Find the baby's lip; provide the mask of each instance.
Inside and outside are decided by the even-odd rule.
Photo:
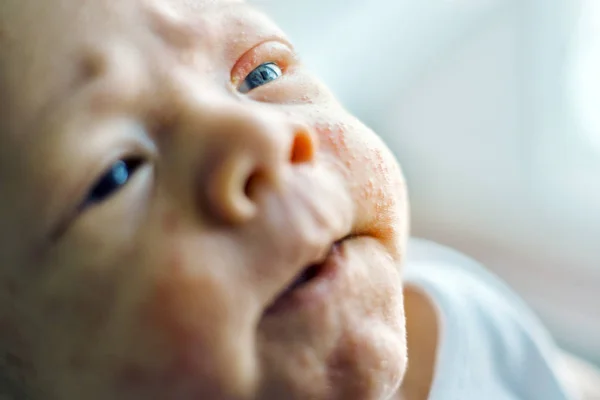
[[[341,244],[346,240],[352,238],[352,235],[348,235],[328,245],[328,252],[323,256],[303,266],[297,274],[279,291],[266,309],[265,315],[270,315],[275,313],[283,307],[286,299],[296,291],[301,289],[308,285],[314,280],[322,278],[326,275],[331,275],[328,266],[330,260]]]
[[[266,190],[258,191],[255,201],[262,212],[256,220],[248,237],[251,247],[257,250],[250,253],[248,258],[256,285],[251,287],[252,296],[256,298],[258,307],[258,319],[265,315],[266,310],[287,290],[294,286],[300,285],[314,276],[331,251],[333,245],[355,231],[357,206],[339,175],[326,168],[319,168],[320,163],[316,167],[299,168],[288,174],[284,174],[284,182],[279,190],[275,191]]]

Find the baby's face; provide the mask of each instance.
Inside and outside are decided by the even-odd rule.
[[[391,154],[374,133],[348,114],[304,67],[283,35],[269,20],[242,2],[210,0],[46,0],[2,0],[0,15],[0,83],[3,115],[0,142],[0,285],[0,342],[5,372],[40,400],[173,399],[387,399],[397,389],[406,367],[401,272],[407,226],[407,207],[403,178]]]

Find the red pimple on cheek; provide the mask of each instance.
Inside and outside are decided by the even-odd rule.
[[[377,174],[381,174],[386,180],[389,178],[390,172],[389,168],[389,164],[384,157],[382,150],[378,147],[371,147],[370,152],[372,161],[372,165],[373,165]]]
[[[373,178],[369,178],[366,183],[363,187],[362,194],[362,196],[364,200],[368,200],[374,197],[375,190],[375,182]]]
[[[317,133],[318,133],[320,137],[325,138],[329,138],[332,134],[332,129],[330,124],[322,123],[317,123],[314,128]]]
[[[323,122],[316,125],[315,129],[319,136],[334,152],[337,157],[342,158],[342,157],[346,158],[349,153],[349,149],[346,135],[348,134],[343,123],[333,123]]]
[[[314,102],[309,95],[302,95],[299,100],[300,103],[309,104],[313,104]]]

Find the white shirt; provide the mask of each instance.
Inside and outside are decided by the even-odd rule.
[[[556,367],[559,353],[552,339],[524,302],[500,280],[471,259],[448,248],[424,240],[412,239],[409,243],[405,275],[406,282],[418,287],[431,299],[438,309],[441,327],[434,379],[429,400],[569,400],[573,399],[559,379]]]

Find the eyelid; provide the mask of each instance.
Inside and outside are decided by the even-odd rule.
[[[66,206],[58,215],[56,220],[51,224],[51,228],[49,234],[50,242],[55,242],[61,237],[74,221],[83,212],[81,205],[88,191],[95,181],[116,161],[122,158],[137,157],[143,158],[149,163],[155,164],[156,154],[156,149],[153,142],[149,138],[134,133],[121,140],[114,148],[92,165],[86,168],[87,172],[81,177],[78,183],[74,184],[66,197],[64,202]]]
[[[93,169],[94,173],[88,175],[86,181],[79,186],[79,204],[77,207],[77,213],[82,213],[90,206],[86,204],[85,198],[89,192],[103,175],[107,173],[114,164],[120,160],[129,159],[139,159],[141,164],[154,163],[155,153],[153,146],[148,146],[143,144],[138,141],[128,141],[104,158],[102,162],[97,164],[98,166]]]
[[[292,45],[289,43],[280,39],[271,39],[260,43],[249,50],[237,61],[232,70],[231,75],[231,83],[237,89],[251,72],[260,65],[266,62],[275,62],[285,75],[287,69],[297,61],[297,57]]]

